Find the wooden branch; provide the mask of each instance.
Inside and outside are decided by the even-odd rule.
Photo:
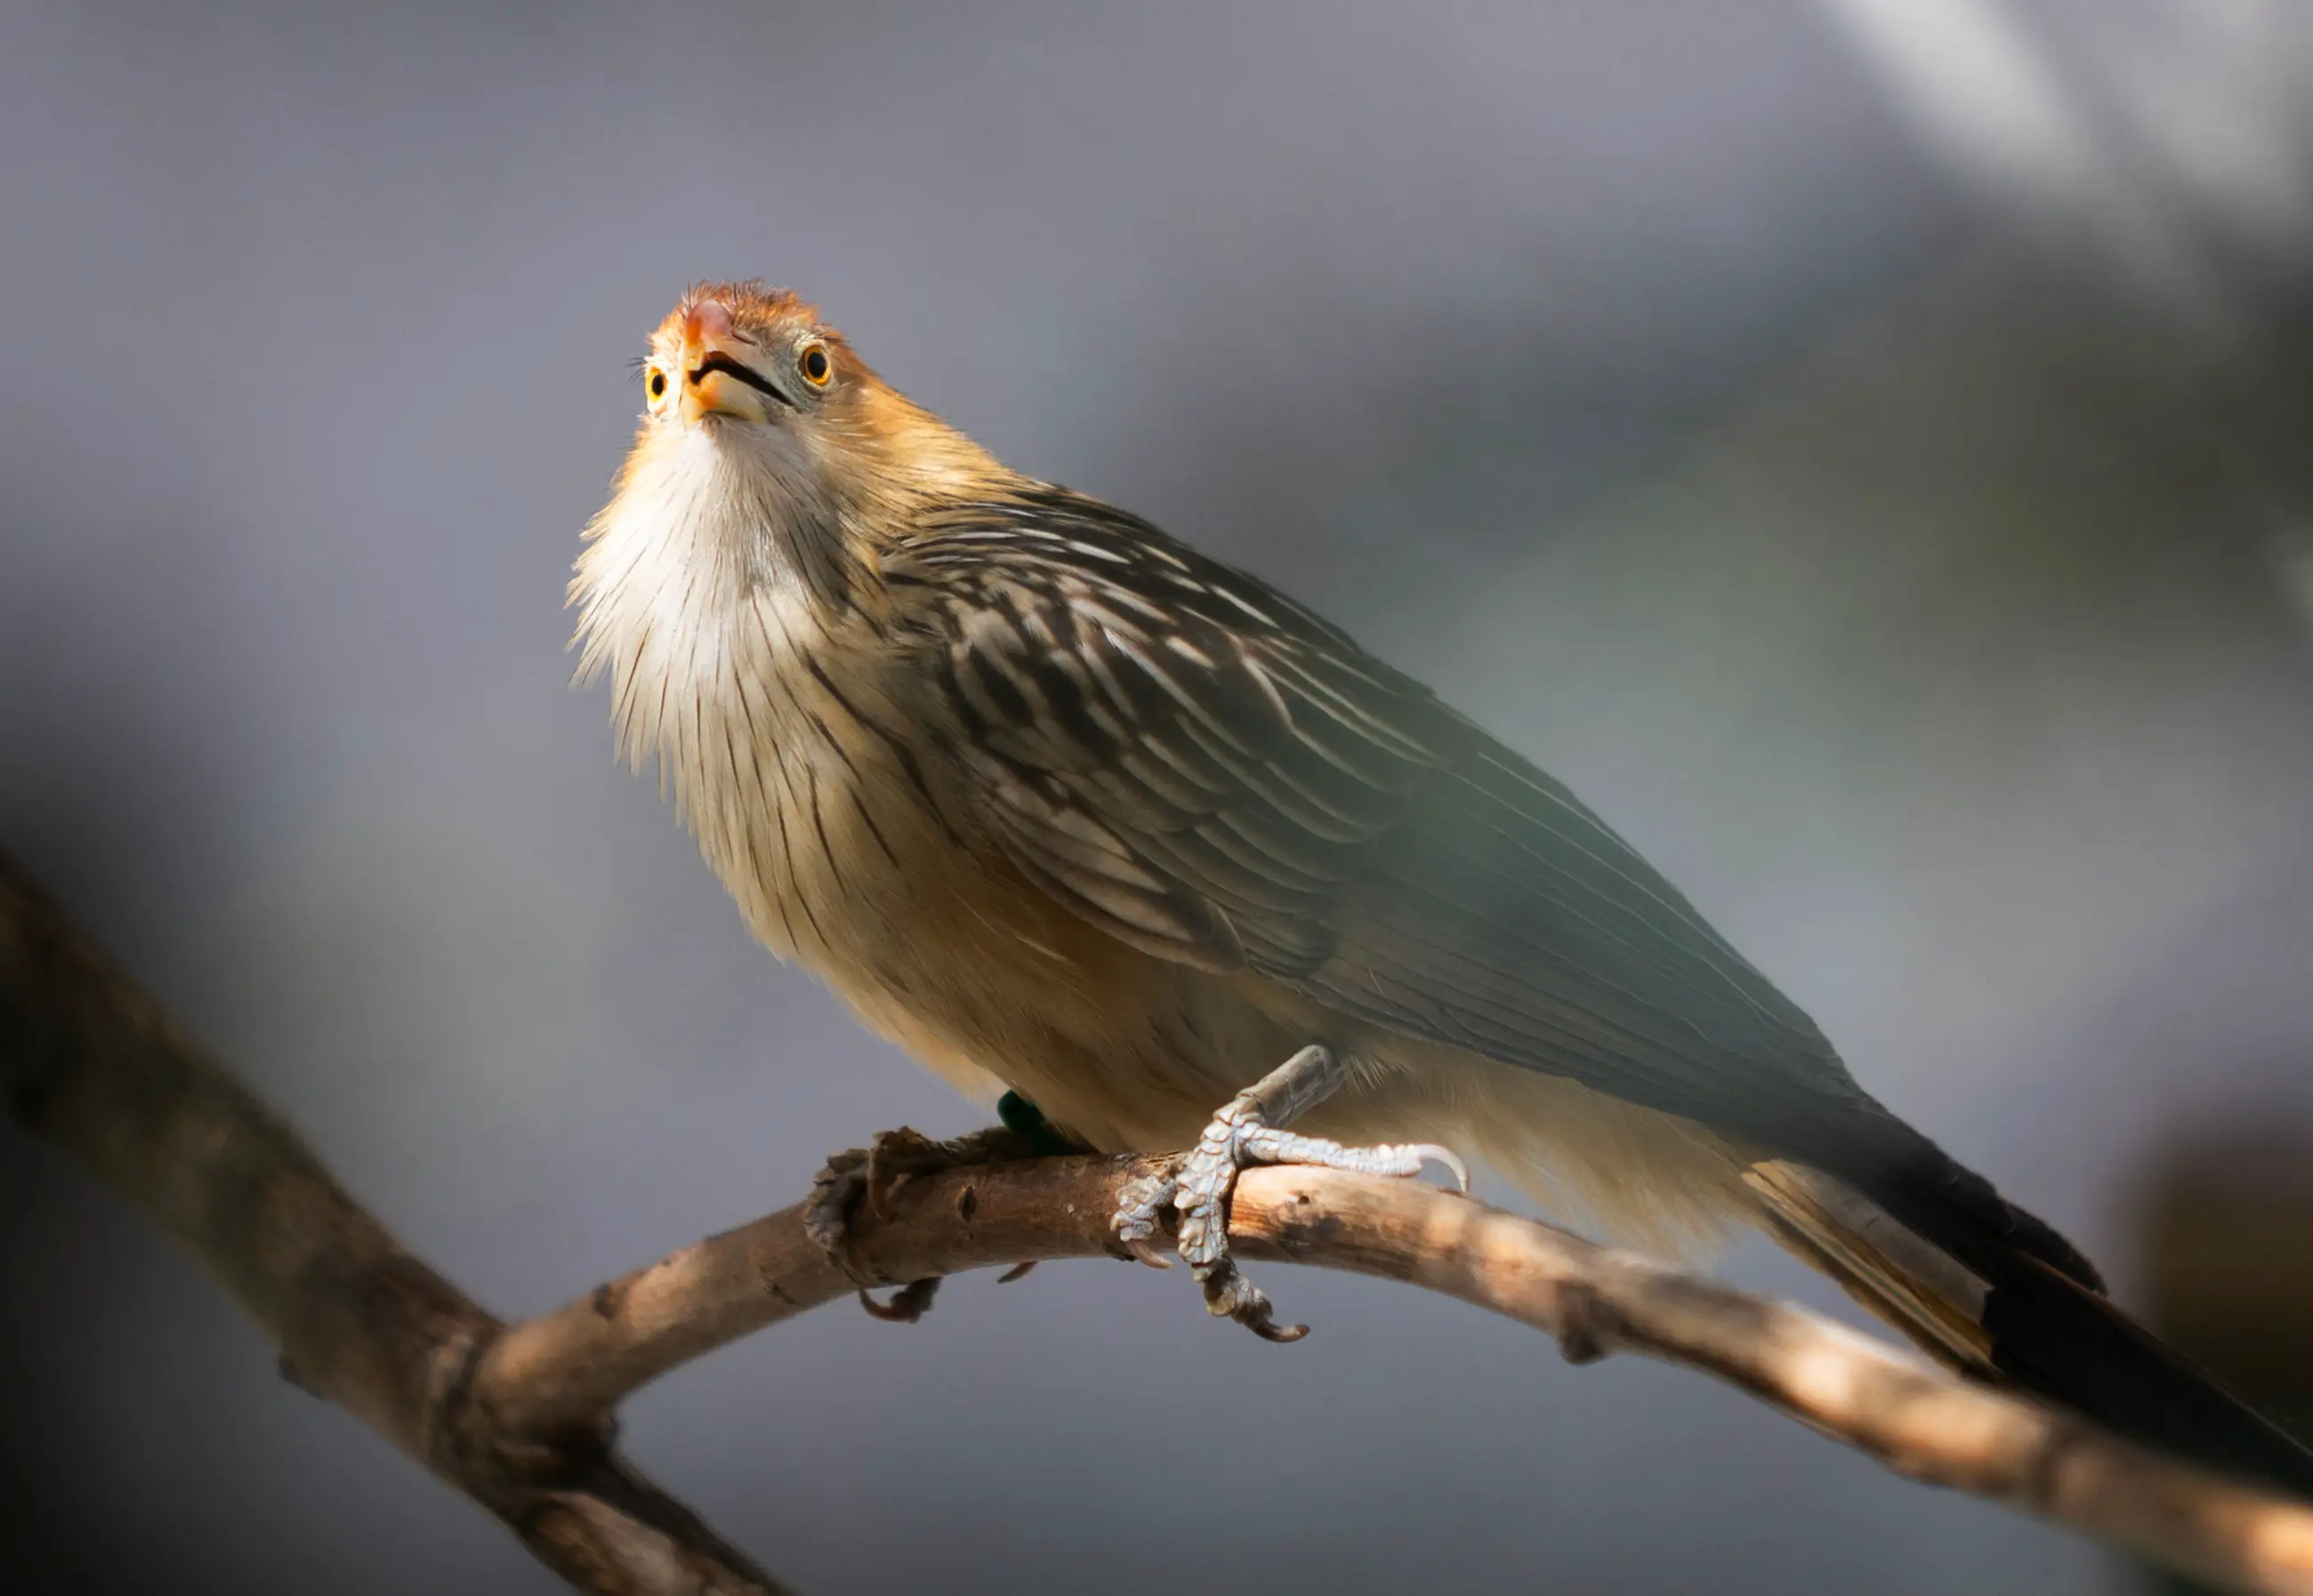
[[[294,1134],[177,1033],[0,852],[0,1080],[18,1116],[152,1213],[233,1293],[282,1351],[286,1372],[356,1415],[508,1523],[532,1550],[580,1589],[599,1592],[775,1592],[773,1582],[623,1463],[609,1447],[609,1415],[627,1392],[708,1350],[853,1291],[805,1236],[799,1206],[699,1243],[530,1323],[506,1328],[404,1251],[340,1190]],[[1916,1478],[1971,1492],[2058,1521],[2195,1577],[2248,1592],[2313,1596],[2313,1507],[2253,1491],[2117,1441],[2080,1420],[1950,1376],[1816,1314],[1759,1299],[1428,1187],[1299,1168],[1249,1171],[1234,1198],[1230,1235],[1245,1256],[1351,1270],[1441,1292],[1550,1332],[1573,1362],[1630,1350],[1707,1371]],[[861,1262],[895,1284],[997,1264],[1106,1254],[1117,1188],[1148,1166],[1132,1159],[1056,1159],[949,1170],[905,1179],[855,1227]]]
[[[1551,1333],[1571,1362],[1630,1350],[1719,1377],[1910,1477],[1968,1492],[2049,1519],[2206,1582],[2253,1592],[2313,1594],[2313,1507],[2239,1486],[2129,1444],[2068,1415],[1958,1378],[1822,1316],[1669,1268],[1426,1186],[1295,1167],[1247,1171],[1233,1197],[1230,1237],[1243,1255],[1354,1271],[1436,1290]],[[852,1292],[803,1233],[801,1205],[685,1248],[500,1337],[476,1371],[475,1395],[506,1423],[547,1433],[587,1424],[636,1387],[717,1346]],[[1148,1168],[1145,1160],[1057,1159],[949,1171],[901,1182],[883,1217],[864,1213],[855,1229],[861,1260],[893,1283],[1019,1261],[1113,1254],[1107,1224],[1120,1186]]]
[[[500,1323],[405,1250],[341,1189],[301,1140],[164,1018],[66,919],[12,858],[0,850],[0,1086],[26,1128],[71,1154],[157,1221],[230,1292],[278,1350],[286,1377],[339,1405],[501,1519],[531,1551],[577,1589],[614,1596],[768,1596],[784,1588],[632,1468],[611,1448],[608,1421],[565,1427],[551,1442],[496,1426],[466,1396],[474,1368],[503,1330]]]

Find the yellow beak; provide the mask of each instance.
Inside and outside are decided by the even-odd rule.
[[[717,300],[705,299],[691,306],[682,320],[679,406],[682,420],[695,424],[714,414],[767,422],[778,396],[767,381],[755,373],[747,358],[752,344],[735,331],[729,309]]]

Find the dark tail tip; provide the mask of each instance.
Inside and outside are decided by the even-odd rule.
[[[1859,1185],[1893,1216],[1967,1267],[1988,1289],[1977,1320],[1991,1343],[1992,1371],[2019,1389],[2063,1406],[2143,1445],[2247,1481],[2313,1501],[2313,1453],[2224,1389],[2216,1379],[2107,1301],[2094,1266],[2054,1229],[2000,1197],[1990,1183],[1951,1160],[1924,1138],[1891,1117],[1880,1123],[1868,1158],[1858,1160]]]
[[[2313,1453],[2225,1390],[2214,1378],[2103,1298],[2036,1257],[2018,1255],[1999,1274],[1983,1307],[1983,1324],[1992,1341],[1994,1368],[2018,1387],[2075,1410],[2133,1441],[2234,1477],[2313,1501]]]

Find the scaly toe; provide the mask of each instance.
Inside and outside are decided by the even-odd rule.
[[[909,1178],[954,1167],[1019,1156],[1024,1143],[1016,1134],[1001,1127],[946,1142],[935,1141],[909,1127],[878,1133],[869,1148],[849,1150],[832,1156],[816,1177],[803,1222],[807,1235],[857,1288],[863,1309],[875,1318],[891,1322],[915,1323],[930,1309],[939,1283],[935,1277],[907,1283],[887,1301],[877,1303],[867,1289],[895,1283],[858,1257],[855,1224],[863,1204],[877,1219],[890,1216],[892,1194]]]
[[[1307,1324],[1280,1325],[1275,1322],[1273,1308],[1266,1295],[1229,1262],[1225,1260],[1210,1267],[1203,1283],[1208,1309],[1212,1316],[1231,1318],[1265,1340],[1278,1345],[1297,1342],[1310,1332]]]
[[[1242,1169],[1258,1164],[1297,1165],[1411,1178],[1433,1162],[1451,1172],[1463,1194],[1469,1192],[1469,1168],[1453,1150],[1435,1144],[1413,1143],[1358,1147],[1293,1133],[1286,1127],[1347,1082],[1348,1071],[1325,1046],[1313,1043],[1225,1105],[1207,1124],[1193,1151],[1170,1162],[1165,1174],[1136,1180],[1124,1187],[1112,1224],[1125,1252],[1144,1262],[1162,1265],[1148,1243],[1156,1234],[1159,1211],[1169,1203],[1177,1212],[1176,1251],[1201,1283],[1211,1314],[1233,1318],[1269,1341],[1291,1342],[1307,1334],[1306,1325],[1279,1326],[1267,1297],[1246,1279],[1230,1258],[1227,1229],[1231,1195]]]
[[[1111,1219],[1111,1228],[1119,1244],[1131,1258],[1154,1268],[1169,1269],[1171,1265],[1150,1243],[1160,1231],[1162,1211],[1174,1204],[1179,1189],[1178,1175],[1168,1168],[1128,1181],[1119,1191],[1117,1206]]]
[[[908,1126],[878,1133],[870,1147],[866,1162],[866,1195],[872,1212],[878,1218],[887,1218],[891,1212],[890,1199],[894,1189],[912,1175],[936,1171],[947,1166],[946,1147]]]
[[[813,1192],[802,1221],[807,1238],[857,1286],[887,1283],[867,1273],[857,1257],[851,1234],[851,1215],[868,1189],[868,1151],[855,1148],[832,1155],[814,1178]]]

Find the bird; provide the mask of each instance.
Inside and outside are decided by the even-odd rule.
[[[640,365],[645,408],[608,501],[585,528],[569,586],[581,680],[607,674],[619,754],[659,780],[757,939],[817,974],[866,1024],[953,1084],[1074,1147],[1168,1157],[1114,1215],[1120,1245],[1150,1261],[1166,1206],[1210,1309],[1276,1340],[1296,1336],[1227,1254],[1226,1202],[1237,1170],[1254,1162],[1306,1162],[1397,1176],[1482,1161],[1547,1203],[1579,1202],[1610,1234],[1659,1246],[1747,1225],[1764,1232],[1936,1358],[1975,1378],[2056,1403],[2141,1442],[2300,1495],[2313,1495],[2313,1457],[2116,1306],[2085,1256],[1868,1093],[1819,1028],[1570,789],[1307,607],[1108,502],[1017,472],[888,384],[796,292],[752,281],[695,284],[656,327]]]

